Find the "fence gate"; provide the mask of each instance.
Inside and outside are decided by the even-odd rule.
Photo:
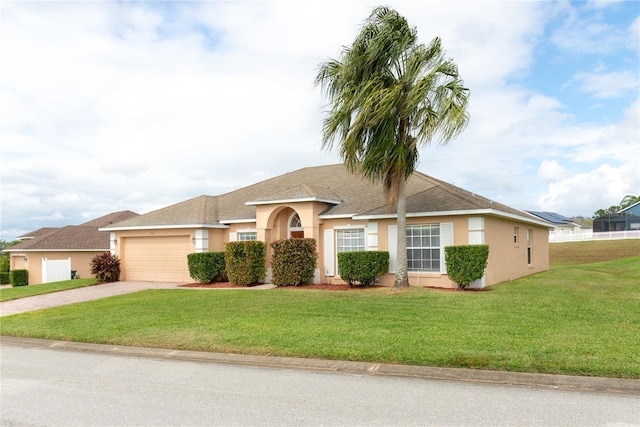
[[[47,283],[60,281],[67,280],[71,280],[71,258],[63,260],[47,260],[47,258],[42,258],[42,283]]]

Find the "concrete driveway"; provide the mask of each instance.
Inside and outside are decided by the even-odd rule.
[[[56,292],[12,300],[0,303],[0,316],[3,316],[70,304],[92,300],[150,289],[175,289],[183,283],[145,282],[122,281]],[[252,288],[255,289],[273,285],[263,285]],[[199,289],[197,288],[179,288],[182,289]]]

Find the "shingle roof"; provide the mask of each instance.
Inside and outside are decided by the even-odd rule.
[[[201,196],[130,219],[103,229],[131,228],[157,226],[173,226],[200,225],[219,226],[228,221],[250,219],[256,219],[256,202],[315,198],[338,202],[337,204],[329,203],[323,215],[345,216],[358,215],[382,215],[392,213],[388,212],[382,186],[364,180],[358,175],[350,174],[342,164],[305,168],[282,175],[218,196]],[[527,213],[490,200],[416,171],[406,184],[407,206],[407,213],[421,213],[454,212],[489,209],[520,217],[532,221],[539,221]]]
[[[34,239],[34,238],[43,236],[44,235],[49,234],[56,231],[60,229],[61,228],[55,228],[45,227],[30,232],[20,236],[17,238],[20,240]]]
[[[68,226],[60,228],[39,229],[26,235],[33,235],[33,238],[21,242],[4,250],[8,252],[45,250],[49,251],[54,250],[108,250],[110,245],[108,232],[100,231],[97,229],[103,225],[113,224],[115,220],[120,220],[127,219],[140,215],[130,211],[122,211],[109,214],[78,226]],[[39,231],[41,230],[48,230],[47,232]]]
[[[79,225],[83,226],[104,227],[108,225],[123,221],[136,216],[140,216],[137,213],[128,210],[124,211],[115,212],[111,213],[98,218]]]

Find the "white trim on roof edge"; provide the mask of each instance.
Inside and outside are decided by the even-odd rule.
[[[161,225],[139,226],[108,227],[103,228],[99,228],[98,231],[117,231],[140,230],[165,229],[177,229],[210,228],[214,229],[219,228],[227,229],[229,226],[222,224],[223,225],[201,224],[188,224],[186,225]]]
[[[310,202],[320,202],[338,205],[342,202],[338,200],[327,199],[315,197],[307,197],[305,198],[282,199],[278,200],[258,201],[248,201],[244,204],[250,206],[256,205],[279,204],[289,203]]]
[[[449,216],[470,215],[489,215],[498,216],[547,227],[553,227],[550,223],[539,221],[535,219],[517,215],[493,209],[478,209],[474,210],[462,210],[452,211],[430,212],[407,213],[406,218],[425,217]],[[355,215],[351,218],[355,220],[388,219],[393,219],[397,218],[397,214],[383,214],[379,215]]]
[[[321,219],[345,219],[343,218],[353,219],[358,215],[354,213],[352,214],[345,214],[325,215],[319,215],[318,218]]]
[[[218,221],[222,224],[231,224],[250,223],[256,223],[256,218],[252,218],[248,219],[234,219],[224,220],[220,220]]]

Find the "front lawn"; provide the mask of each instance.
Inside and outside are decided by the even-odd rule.
[[[88,278],[84,279],[78,279],[49,283],[0,289],[0,302],[26,297],[48,293],[61,291],[83,287],[95,285],[97,284],[97,279],[93,278]]]
[[[640,256],[590,265],[557,267],[550,271],[494,286],[487,292],[461,292],[416,288],[400,292],[386,289],[341,292],[283,289],[264,291],[217,290],[213,291],[174,290],[151,290],[84,303],[4,317],[1,326],[2,334],[8,335],[137,346],[364,361],[516,371],[631,378],[640,378]]]

